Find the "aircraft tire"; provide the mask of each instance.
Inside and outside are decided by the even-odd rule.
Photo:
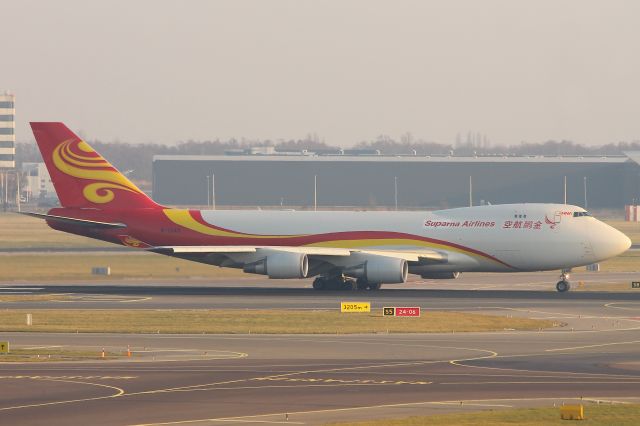
[[[362,278],[358,278],[356,282],[357,284],[357,290],[364,291],[362,290],[367,290],[369,286],[369,284],[366,280]]]
[[[321,291],[319,290],[324,290],[326,289],[326,285],[325,284],[326,280],[324,278],[318,277],[316,278],[315,278],[312,285],[314,290]]]
[[[382,285],[381,283],[369,283],[368,285],[368,289],[372,291],[375,291],[380,290],[380,289]]]
[[[354,291],[358,290],[358,285],[356,281],[357,280],[350,279],[346,279],[342,285],[342,289],[346,291]]]
[[[561,280],[556,284],[556,288],[558,292],[566,292],[570,290],[570,282],[565,280]]]

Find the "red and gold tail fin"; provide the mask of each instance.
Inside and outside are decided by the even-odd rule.
[[[62,207],[92,207],[104,209],[109,208],[158,208],[159,206],[84,141],[67,128],[63,123],[51,122],[31,122],[31,126],[39,148],[48,170]]]

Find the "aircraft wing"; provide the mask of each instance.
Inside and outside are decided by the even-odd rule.
[[[327,248],[319,247],[292,247],[268,246],[264,247],[248,246],[157,246],[148,248],[149,252],[150,251],[166,254],[221,254],[254,253],[263,250],[287,252],[302,253],[309,255],[326,256],[350,256],[350,251],[346,249]]]
[[[159,253],[171,255],[181,255],[196,254],[205,255],[211,254],[224,255],[226,254],[233,255],[245,253],[276,252],[302,253],[312,258],[331,257],[348,257],[354,254],[380,256],[403,259],[409,262],[446,262],[447,259],[446,254],[433,250],[368,250],[322,247],[318,247],[298,246],[294,247],[288,246],[266,246],[262,247],[256,246],[157,246],[155,247],[148,247],[147,250]]]

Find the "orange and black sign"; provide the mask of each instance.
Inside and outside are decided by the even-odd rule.
[[[383,310],[383,316],[395,316],[395,308],[393,307],[384,307]]]

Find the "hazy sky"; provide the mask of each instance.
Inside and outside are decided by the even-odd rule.
[[[89,139],[174,143],[179,140],[239,137],[258,138],[301,138],[314,131],[330,143],[345,146],[383,134],[398,138],[407,131],[416,137],[452,144],[458,132],[482,132],[495,144],[565,139],[592,145],[640,138],[640,1],[483,0],[455,1],[292,0],[168,1],[52,1],[0,0],[1,29],[0,89],[9,89],[17,95],[17,140],[31,140],[28,121],[63,121]]]

